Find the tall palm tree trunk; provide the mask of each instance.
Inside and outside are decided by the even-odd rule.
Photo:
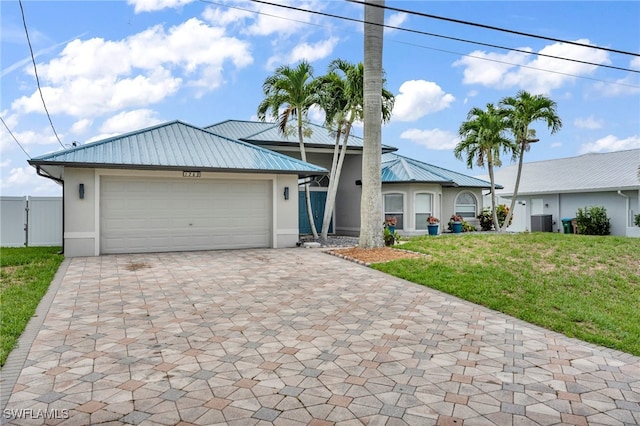
[[[328,237],[328,233],[331,221],[335,208],[335,204],[341,171],[347,146],[348,130],[344,132],[345,134],[343,144],[340,145],[341,136],[343,133],[342,124],[339,124],[337,131],[332,166],[325,205],[322,228],[320,235],[321,240],[325,241]]]
[[[521,176],[523,164],[523,160],[525,148],[526,141],[520,143],[520,151],[518,163],[518,167],[514,189],[509,211],[505,220],[502,227],[500,227],[500,231],[502,231],[508,227],[512,217],[516,202]]]
[[[384,0],[367,0],[365,5],[364,50],[364,143],[362,161],[362,178],[361,219],[359,245],[362,248],[375,248],[383,246],[383,211],[381,189],[381,158],[382,152],[381,143],[382,107],[381,95],[382,91],[382,58],[383,48]],[[371,6],[372,2],[382,7]]]
[[[309,184],[305,182],[304,186],[305,190],[305,197],[307,209],[308,217],[310,224],[311,229],[314,239],[318,239],[318,235],[314,220],[311,201],[310,191]],[[300,151],[302,161],[306,162],[306,152],[304,144],[303,135],[303,128],[302,117],[299,113],[297,116],[298,132]]]

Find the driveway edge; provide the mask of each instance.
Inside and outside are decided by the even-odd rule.
[[[32,345],[42,326],[54,299],[60,287],[69,265],[71,261],[69,258],[65,258],[58,269],[45,294],[38,305],[33,316],[32,316],[20,337],[16,346],[9,355],[5,364],[1,370],[2,376],[0,380],[0,409],[4,410],[8,402],[18,378],[23,368]]]

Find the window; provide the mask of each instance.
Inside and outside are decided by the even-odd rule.
[[[395,194],[384,194],[384,209],[385,221],[386,218],[395,216],[397,220],[396,229],[403,229],[403,209],[404,205],[403,200],[403,194],[393,193]]]
[[[416,194],[415,207],[415,230],[427,230],[427,218],[433,215],[433,198],[432,194],[419,193],[421,194]]]
[[[464,218],[475,218],[477,215],[477,202],[476,198],[472,193],[468,192],[461,192],[457,196],[455,204],[455,214],[463,217]]]

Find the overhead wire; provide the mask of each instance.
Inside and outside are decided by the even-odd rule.
[[[8,126],[2,117],[0,115],[0,120],[5,127],[6,129],[13,139],[18,145],[29,159],[31,159],[31,157],[22,145],[17,139]]]
[[[605,64],[601,64],[577,59],[563,57],[536,52],[475,41],[461,38],[426,32],[424,31],[384,24],[369,23],[375,25],[380,25],[385,28],[445,39],[472,44],[518,52],[526,54],[579,63],[628,72],[640,73],[640,70],[614,66]],[[262,0],[249,0],[253,2],[287,9],[310,13],[328,17],[341,19],[365,24],[364,20],[332,14],[324,12],[310,10],[288,5],[283,5]],[[596,49],[598,46],[582,44],[578,44],[584,47]],[[213,2],[205,0],[199,0],[206,3],[213,3]],[[226,7],[235,8],[232,5]]]
[[[345,0],[349,2],[362,5],[367,5],[388,10],[419,16],[456,23],[466,25],[523,36],[570,44],[583,47],[587,47],[610,52],[633,56],[640,57],[640,53],[630,52],[599,46],[594,46],[582,43],[545,36],[537,35],[509,29],[457,19],[444,17],[436,15],[389,6],[372,3],[366,3],[361,0]]]
[[[21,11],[23,24],[32,61],[34,69],[34,72],[38,90],[43,104],[44,109],[48,118],[50,125],[57,140],[64,150],[66,149],[59,137],[57,133],[44,99],[38,74],[35,59],[35,57],[30,39],[25,17],[22,1],[23,0],[19,0],[20,9]]]

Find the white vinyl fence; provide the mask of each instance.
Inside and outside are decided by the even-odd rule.
[[[62,246],[62,197],[18,197],[2,196],[0,200],[0,246],[7,247],[36,246]]]

